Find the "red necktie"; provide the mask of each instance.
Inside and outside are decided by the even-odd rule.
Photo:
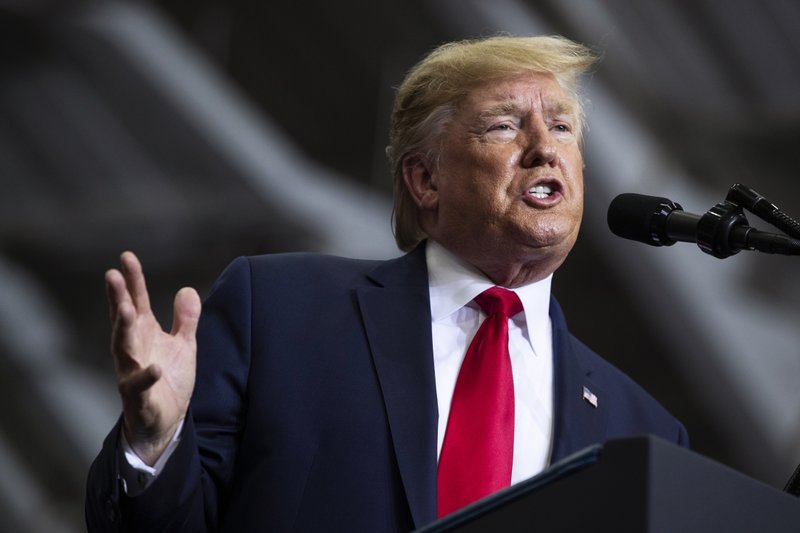
[[[521,302],[514,292],[494,286],[476,297],[475,301],[487,315],[469,346],[455,385],[446,431],[438,467],[438,516],[442,517],[474,501],[510,485],[513,456],[514,426],[514,386],[508,347],[508,319],[522,310]]]

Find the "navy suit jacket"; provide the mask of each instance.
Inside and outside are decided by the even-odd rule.
[[[119,425],[111,432],[91,469],[87,489],[86,516],[90,531],[393,531],[409,531],[436,520],[437,410],[432,351],[430,307],[424,245],[410,254],[390,261],[364,261],[309,254],[272,255],[238,259],[225,270],[205,302],[198,334],[198,372],[195,390],[179,446],[160,475],[146,491],[137,497],[125,497],[119,476]],[[550,311],[554,332],[554,436],[552,462],[589,445],[617,437],[651,433],[683,446],[688,442],[684,427],[639,387],[568,333],[562,312],[554,299]],[[582,398],[585,386],[599,398],[596,408]]]

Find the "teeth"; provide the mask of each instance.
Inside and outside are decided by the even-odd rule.
[[[546,185],[539,185],[529,189],[528,193],[533,196],[541,199],[549,197],[553,192],[551,187]]]

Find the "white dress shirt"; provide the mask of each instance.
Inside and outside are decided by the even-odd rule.
[[[552,275],[544,280],[514,290],[522,302],[523,310],[509,320],[509,351],[511,359],[515,397],[515,421],[512,484],[537,474],[547,466],[550,454],[553,429],[553,376],[552,329],[549,314],[550,291]],[[485,276],[435,242],[429,241],[426,252],[431,306],[434,367],[439,412],[437,453],[441,452],[455,383],[469,344],[486,316],[472,300],[483,291],[494,286]]]

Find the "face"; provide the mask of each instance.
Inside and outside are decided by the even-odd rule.
[[[576,241],[582,216],[583,202],[582,154],[579,147],[575,104],[562,90],[553,76],[545,73],[530,73],[501,82],[479,86],[461,102],[443,134],[438,163],[426,166],[427,177],[417,176],[417,198],[429,236],[481,270],[497,283],[509,285],[520,284],[545,277],[561,264]]]

